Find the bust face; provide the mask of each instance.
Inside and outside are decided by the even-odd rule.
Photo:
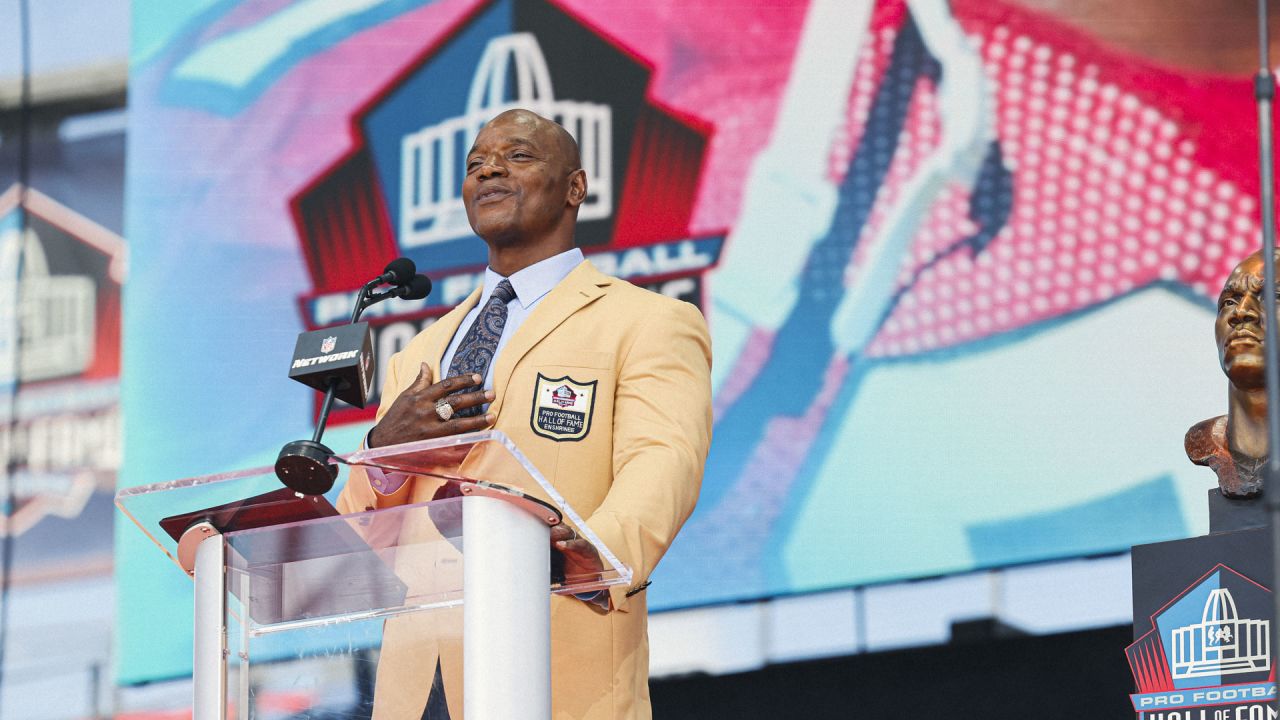
[[[1264,313],[1263,292],[1263,261],[1260,254],[1254,254],[1242,261],[1233,271],[1226,282],[1218,300],[1215,333],[1221,367],[1234,386],[1241,389],[1260,389],[1265,387],[1264,368],[1264,330],[1266,318],[1270,313]]]

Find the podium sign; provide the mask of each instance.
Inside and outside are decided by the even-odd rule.
[[[1272,587],[1269,528],[1261,527],[1133,547],[1134,642],[1126,651],[1137,689],[1131,699],[1139,720],[1213,720],[1217,718],[1268,718],[1275,693],[1271,663]]]
[[[385,676],[412,693],[396,692],[395,701],[417,705],[418,716],[429,702],[447,710],[451,719],[463,718],[462,696],[471,720],[517,715],[528,718],[549,715],[549,593],[578,594],[630,582],[630,573],[503,434],[486,432],[364,451],[342,458],[344,475],[350,466],[370,465],[413,474],[440,487],[435,501],[340,516],[331,512],[324,498],[280,498],[279,484],[269,468],[121,490],[116,503],[169,559],[195,576],[196,719],[277,717],[281,707],[321,708],[367,715],[371,688]],[[596,546],[605,568],[599,573],[565,577],[550,559],[549,526],[564,523]],[[478,662],[504,680],[480,684],[470,668]],[[290,521],[269,525],[262,519],[264,502]],[[169,534],[177,515],[188,528],[177,540]]]

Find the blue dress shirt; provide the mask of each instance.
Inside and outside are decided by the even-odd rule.
[[[496,287],[504,279],[509,280],[517,298],[509,303],[507,319],[496,348],[493,361],[487,369],[483,384],[485,390],[493,389],[493,369],[506,344],[541,300],[585,259],[581,249],[573,248],[527,267],[505,278],[490,268],[486,268],[483,289],[478,302],[464,317],[442,357],[440,366],[442,374],[447,374],[456,351],[467,331],[476,320]]]

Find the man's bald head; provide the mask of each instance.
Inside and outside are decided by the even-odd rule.
[[[506,274],[573,247],[573,234],[579,207],[586,200],[587,186],[576,142],[564,128],[548,119],[528,110],[518,109],[502,113],[486,124],[477,135],[467,157],[462,193],[468,219],[473,229],[490,247],[490,266],[500,273]]]
[[[557,158],[563,161],[566,172],[572,172],[582,168],[578,144],[571,134],[561,125],[527,109],[518,108],[502,112],[486,123],[486,127],[503,122],[510,122],[527,127],[531,133],[536,133],[547,139],[551,143]]]

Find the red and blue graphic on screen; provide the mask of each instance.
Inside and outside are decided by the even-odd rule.
[[[575,124],[595,193],[583,210],[579,241],[601,269],[649,286],[674,278],[706,312],[714,341],[717,425],[699,507],[658,571],[650,604],[665,607],[765,596],[1105,552],[1188,534],[1204,493],[1189,492],[1177,439],[1190,423],[1133,436],[1167,419],[1151,407],[1169,394],[1141,382],[1221,396],[1210,347],[1213,298],[1230,268],[1257,244],[1254,118],[1248,79],[1168,69],[1101,42],[1049,15],[999,0],[851,3],[796,0],[725,13],[723,3],[665,0],[623,4],[590,0],[392,0],[337,4],[249,0],[214,4],[173,33],[157,55],[131,69],[129,235],[135,254],[128,325],[129,368],[158,387],[184,389],[183,403],[141,388],[129,396],[129,483],[211,472],[308,431],[312,399],[285,380],[279,353],[299,329],[342,321],[354,289],[396,255],[409,255],[438,282],[430,300],[416,306],[388,303],[371,310],[382,358],[473,287],[486,253],[458,216],[456,171],[480,117],[516,101]],[[1001,401],[966,397],[953,376],[996,390],[1021,371],[1036,376],[1023,393]],[[1185,328],[1204,322],[1203,341],[1155,346],[1144,331],[1164,316]],[[1144,378],[1115,363],[1072,384],[1063,378],[1106,354],[1145,363]],[[153,302],[195,266],[201,281],[184,304]],[[819,7],[863,8],[840,23],[806,27],[805,16]],[[220,432],[178,442],[170,429],[207,427],[212,419]],[[334,428],[333,436],[355,448],[360,428]],[[834,106],[821,131],[807,106]],[[174,337],[192,360],[170,363]],[[1210,374],[1178,361],[1207,356]],[[812,79],[791,77],[795,67],[821,67]],[[1127,455],[1109,449],[1122,434]]]
[[[575,241],[588,252],[687,239],[710,125],[656,104],[647,94],[653,70],[641,60],[554,4],[538,0],[501,0],[480,5],[441,41],[416,58],[352,120],[358,145],[293,200],[300,239],[318,292],[351,290],[381,270],[382,259],[402,253],[430,274],[483,267],[487,250],[468,227],[459,193],[467,151],[479,128],[498,112],[515,107],[533,108],[566,126],[579,139],[590,192],[580,212]]]

